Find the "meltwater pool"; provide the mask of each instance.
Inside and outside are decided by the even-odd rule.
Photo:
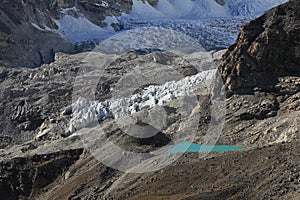
[[[195,152],[222,152],[231,151],[235,151],[243,149],[243,147],[241,146],[223,145],[204,145],[188,142],[182,142],[175,145],[166,151],[166,153],[176,153]]]

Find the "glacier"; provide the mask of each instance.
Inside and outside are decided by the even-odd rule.
[[[240,26],[257,17],[262,14],[267,10],[280,4],[287,2],[287,0],[227,0],[224,5],[220,5],[213,0],[159,0],[157,6],[153,7],[147,1],[133,0],[132,11],[128,14],[123,13],[121,16],[107,16],[104,22],[109,25],[106,27],[100,27],[90,21],[83,16],[76,18],[67,14],[62,18],[55,21],[59,28],[57,32],[74,44],[83,44],[91,41],[96,44],[122,31],[144,27],[154,27],[169,28],[181,32],[190,36],[197,41],[207,50],[216,50],[228,48],[238,36]],[[116,32],[111,25],[113,23],[120,24],[124,29]],[[105,1],[102,1],[106,6]]]
[[[211,82],[215,75],[217,70],[215,69],[201,72],[193,76],[186,77],[178,81],[173,81],[160,85],[151,85],[147,87],[140,93],[132,95],[128,97],[116,98],[112,98],[102,102],[88,100],[83,97],[80,97],[71,105],[73,113],[73,117],[72,117],[67,131],[71,134],[94,123],[101,123],[108,119],[115,119],[113,120],[123,119],[133,114],[143,110],[148,110],[156,106],[162,106],[175,99],[182,97],[191,96],[195,95],[194,91],[200,83],[206,83],[211,86],[210,80]]]

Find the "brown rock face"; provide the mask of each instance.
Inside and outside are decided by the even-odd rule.
[[[255,87],[265,90],[270,90],[277,83],[278,77],[289,75],[300,76],[300,5],[298,0],[290,0],[289,2],[271,10],[259,18],[253,21],[241,28],[241,32],[236,43],[230,47],[226,54],[223,57],[223,62],[219,68],[220,71],[226,84],[226,87],[230,94],[235,93],[245,93],[252,92]]]

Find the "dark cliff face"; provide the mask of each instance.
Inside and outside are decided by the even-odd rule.
[[[54,21],[55,19],[59,19],[65,15],[65,14],[72,15],[75,17],[83,14],[85,17],[95,24],[101,26],[105,26],[102,21],[104,20],[106,16],[119,16],[123,13],[129,13],[131,9],[132,5],[132,0],[115,0],[100,4],[99,1],[91,0],[83,1],[77,0],[73,1],[63,0],[51,0],[47,1],[31,0],[26,0],[22,1],[18,0],[11,0],[13,1],[4,0],[0,5],[0,9],[12,20],[14,24],[29,23],[34,23],[38,25],[43,30],[46,26],[53,29],[58,28]]]
[[[68,52],[72,52],[72,44],[61,38],[58,34],[48,31],[42,31],[47,27],[55,29],[56,25],[46,13],[42,12],[42,6],[39,7],[34,5],[32,1],[25,1],[13,0],[11,1],[2,1],[0,4],[0,65],[7,67],[17,67],[21,66],[26,67],[35,67],[39,66],[43,63],[48,63],[52,61],[54,57],[54,53],[59,51]],[[50,5],[43,9],[51,10],[52,7]],[[40,29],[33,27],[31,23],[36,24]],[[43,0],[38,2],[44,2]]]
[[[223,57],[223,62],[220,66],[219,69],[226,84],[226,87],[230,94],[235,93],[247,93],[251,92],[256,88],[264,90],[271,90],[278,80],[279,77],[291,75],[296,76],[300,76],[300,5],[298,0],[290,0],[289,2],[269,11],[259,18],[253,21],[241,28],[241,32],[235,44],[231,46],[227,52]]]
[[[85,17],[98,26],[104,27],[109,25],[103,22],[106,16],[119,16],[123,13],[129,13],[132,6],[132,0],[116,0],[110,1],[106,4],[99,5],[99,1],[90,0],[86,1],[50,0],[51,1],[28,0],[3,0],[0,4],[0,66],[11,67],[37,67],[44,63],[51,63],[54,59],[54,54],[57,52],[74,53],[74,48],[72,44],[61,37],[61,36],[54,32],[58,28],[55,22],[56,19],[60,19],[65,15],[70,15],[76,17],[84,15]]]

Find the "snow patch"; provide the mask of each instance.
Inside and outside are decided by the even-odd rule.
[[[31,23],[32,26],[37,29],[44,32],[52,32],[52,28],[51,30],[50,28],[46,26],[43,28],[42,28],[38,25],[34,23]]]
[[[110,24],[117,21],[118,20],[114,17],[107,17],[105,21],[103,22],[107,22],[108,26],[104,28],[101,28],[101,27],[94,24],[85,18],[83,17],[76,18],[69,15],[67,15],[62,18],[58,20],[55,21],[59,28],[58,29],[58,33],[73,43],[78,43],[86,41],[89,41],[97,39],[103,39],[112,35],[115,33],[114,29],[112,28]]]

